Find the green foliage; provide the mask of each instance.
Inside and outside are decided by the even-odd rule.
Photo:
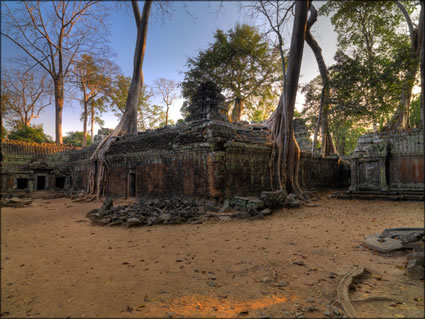
[[[1,139],[7,138],[6,137],[8,134],[7,130],[2,124],[1,127]]]
[[[105,104],[111,91],[112,91],[113,75],[118,72],[118,67],[113,62],[106,59],[99,59],[95,60],[93,57],[86,54],[83,54],[74,68],[73,72],[76,77],[78,86],[82,94],[80,102],[84,108],[81,116],[81,120],[90,116],[94,121],[96,123],[102,126],[104,123],[100,116],[106,111],[106,106]]]
[[[334,58],[336,63],[329,68],[330,84],[332,93],[329,114],[329,126],[338,152],[342,155],[351,153],[356,145],[358,137],[368,131],[382,129],[390,120],[398,106],[403,85],[410,61],[410,41],[405,27],[403,29],[404,17],[393,1],[328,1],[320,10],[321,14],[332,15],[331,20],[338,35],[338,49]],[[320,103],[322,85],[320,77],[316,77],[302,89],[305,94],[305,104],[302,115],[307,121],[309,127],[313,130],[316,126]],[[411,119],[412,124],[419,121],[419,111],[415,109],[416,104],[412,106]],[[403,2],[410,14],[414,9],[414,4],[407,2]]]
[[[277,85],[274,88],[270,86],[270,87],[264,89],[263,95],[259,96],[252,96],[248,99],[247,103],[247,113],[246,115],[249,121],[256,122],[262,122],[268,119],[278,105],[280,96],[279,92],[282,92],[281,86]]]
[[[29,142],[44,143],[46,142],[49,143],[53,142],[51,137],[45,134],[42,125],[27,126],[19,124],[8,134],[8,139],[12,140],[16,140]]]
[[[217,30],[214,36],[214,40],[206,50],[202,51],[196,56],[187,60],[188,71],[186,71],[182,87],[182,96],[190,103],[193,95],[201,83],[208,81],[214,82],[222,89],[228,103],[239,99],[248,104],[256,98],[260,101],[262,96],[269,94],[269,88],[281,79],[281,73],[279,52],[272,47],[254,26],[239,25],[225,33],[221,30]],[[262,117],[261,111],[254,111],[252,118]],[[183,107],[182,116],[186,115]],[[264,109],[264,106],[259,106],[259,109]],[[248,109],[251,105],[246,105]]]
[[[355,100],[354,103],[350,98],[350,93],[343,90],[339,92],[336,88],[333,88],[334,93],[328,114],[328,121],[330,131],[334,140],[335,146],[340,155],[348,154],[353,151],[356,145],[358,137],[367,132],[366,128],[370,122],[370,114],[360,107]],[[302,88],[305,95],[305,104],[300,116],[306,119],[307,127],[312,134],[317,124],[317,116],[319,113],[322,85],[322,81],[320,75]],[[331,84],[333,74],[331,71]]]
[[[151,104],[150,100],[154,93],[149,89],[147,85],[144,85],[140,93],[138,108],[138,130],[142,131],[159,127],[165,125],[165,113],[162,107],[158,105]],[[115,79],[113,88],[109,94],[109,98],[111,99],[114,115],[120,119],[124,113],[126,105],[127,97],[131,82],[131,78],[119,74]],[[172,121],[169,120],[170,125]]]
[[[336,64],[330,68],[331,74],[331,84],[334,91],[333,100],[334,108],[338,108],[340,113],[343,112],[349,116],[355,114],[361,117],[365,125],[376,130],[382,129],[390,120],[399,104],[401,92],[410,61],[410,39],[403,24],[405,20],[401,12],[393,1],[328,1],[319,11],[328,15],[333,14],[331,20],[338,35],[338,50],[335,56]],[[415,4],[411,2],[402,2],[410,14],[414,11]]]
[[[109,92],[109,97],[111,100],[112,110],[117,117],[121,118],[121,117],[125,110],[126,103],[128,92],[131,82],[131,78],[123,75],[118,75],[114,80],[111,92]],[[141,94],[141,100],[139,104],[143,103],[143,98],[146,94]]]
[[[81,131],[71,131],[66,133],[66,136],[63,137],[63,143],[69,145],[80,147],[82,146],[83,138],[83,132]],[[91,144],[91,136],[89,135],[87,135],[87,146]]]

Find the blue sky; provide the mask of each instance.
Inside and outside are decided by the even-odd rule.
[[[159,18],[157,8],[153,7],[153,15],[149,23],[144,65],[144,78],[147,85],[152,84],[155,79],[161,77],[178,81],[183,80],[183,73],[186,69],[185,65],[187,58],[195,56],[212,42],[215,30],[219,28],[226,31],[238,23],[259,24],[261,21],[252,21],[245,13],[240,11],[240,5],[239,1],[231,2],[223,2],[223,8],[218,12],[219,2],[211,1],[186,1],[186,7],[191,14],[188,15],[182,2],[176,1],[172,3],[173,11],[172,15],[163,21]],[[124,75],[131,76],[136,33],[136,28],[130,2],[123,2],[121,6],[114,6],[108,21],[111,34],[111,45],[116,54],[112,59],[120,66]],[[322,47],[325,60],[327,64],[331,66],[336,48],[336,37],[328,17],[319,17],[318,21],[313,28],[316,39]],[[80,106],[77,101],[65,101],[63,117],[63,134],[69,131],[82,130],[82,123],[80,119]],[[319,74],[315,59],[310,48],[306,45],[304,51],[300,83],[306,83]],[[34,124],[42,124],[47,134],[54,137],[54,105],[46,109],[39,119],[32,120]],[[9,58],[21,53],[10,41],[2,38],[1,43],[1,65],[9,67]],[[181,117],[179,111],[182,102],[181,98],[170,108],[170,117],[175,120]],[[105,127],[115,127],[118,119],[110,113],[104,115]],[[297,99],[298,109],[302,104],[303,98],[299,95]],[[160,103],[159,98],[152,98],[153,102]],[[320,7],[324,2],[316,2],[316,7]],[[141,11],[144,3],[139,2]],[[98,126],[94,126],[97,133]],[[9,2],[9,6],[13,4]]]

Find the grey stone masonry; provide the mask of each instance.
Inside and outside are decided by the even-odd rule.
[[[402,131],[388,131],[377,134],[367,134],[360,137],[351,158],[351,181],[350,192],[364,192],[377,191],[382,193],[395,194],[409,194],[416,193],[423,198],[424,186],[424,130],[421,128]]]

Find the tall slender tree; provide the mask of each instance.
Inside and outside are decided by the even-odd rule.
[[[111,146],[121,135],[137,134],[137,108],[139,100],[140,92],[143,86],[143,62],[146,45],[148,25],[152,4],[152,0],[145,0],[142,13],[141,15],[137,0],[132,0],[132,7],[137,29],[137,34],[135,50],[133,62],[133,74],[127,98],[125,111],[119,123],[111,135],[101,141],[91,157],[92,163],[89,173],[89,181],[87,191],[90,194],[94,194],[97,199],[103,195],[106,182],[106,159],[105,157]]]
[[[271,130],[273,145],[271,172],[272,187],[275,189],[284,189],[289,192],[295,192],[301,199],[308,200],[307,195],[301,190],[298,179],[299,175],[299,167],[300,151],[294,135],[293,126],[293,119],[301,65],[304,46],[304,42],[307,28],[307,17],[310,1],[297,1],[295,4],[295,9],[290,48],[288,59],[288,66],[285,76],[283,93],[278,106],[275,112],[272,116],[272,126]]]
[[[317,11],[313,5],[311,5],[309,10],[310,14],[307,25],[307,30],[305,39],[312,50],[315,56],[319,70],[323,85],[318,119],[314,135],[312,149],[313,154],[316,147],[317,135],[319,126],[321,125],[322,136],[321,151],[323,158],[335,152],[335,148],[330,134],[328,120],[328,114],[330,102],[330,90],[328,69],[324,60],[322,53],[322,49],[314,38],[311,32],[311,28],[317,20]]]
[[[173,80],[171,80],[163,78],[159,78],[154,81],[154,89],[158,95],[162,98],[162,100],[165,105],[165,125],[168,125],[169,111],[170,107],[178,97],[179,96],[177,92],[178,84]]]
[[[62,144],[62,114],[65,96],[64,91],[65,81],[78,54],[85,52],[95,52],[99,55],[105,51],[108,42],[105,36],[105,27],[104,22],[107,11],[100,7],[99,1],[74,1],[65,0],[52,2],[32,1],[17,2],[10,5],[2,2],[2,22],[4,26],[1,35],[16,45],[37,65],[41,66],[50,76],[53,82],[55,101],[55,125],[56,143]]]
[[[275,190],[285,190],[289,192],[295,192],[300,199],[309,201],[308,197],[299,185],[299,170],[300,150],[294,136],[293,125],[293,121],[298,84],[305,38],[307,29],[307,17],[311,1],[304,1],[284,2],[268,0],[262,0],[247,4],[247,7],[252,14],[256,16],[260,15],[265,18],[268,29],[267,33],[273,33],[277,39],[277,46],[280,52],[281,58],[282,75],[283,90],[277,107],[265,124],[271,127],[272,144],[273,146],[269,164],[270,172],[271,188]],[[289,54],[287,58],[284,54],[283,29],[293,11],[294,13]]]
[[[103,107],[103,100],[98,96],[101,95],[106,96],[111,89],[112,81],[114,74],[118,73],[118,67],[113,62],[106,59],[100,59],[96,61],[91,55],[83,54],[74,67],[72,72],[76,80],[74,80],[82,93],[82,96],[80,100],[83,107],[83,112],[82,116],[83,120],[83,138],[82,147],[86,146],[87,142],[87,128],[89,113],[91,116],[91,137],[93,141],[93,133],[95,117],[95,107],[98,106]]]

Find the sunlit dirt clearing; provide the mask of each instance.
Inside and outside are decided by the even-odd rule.
[[[365,267],[394,289],[386,291],[384,286],[359,286],[355,294],[370,295],[385,295],[402,302],[393,307],[381,302],[386,312],[379,311],[379,306],[358,305],[362,315],[373,317],[381,315],[414,317],[423,316],[423,281],[410,281],[405,274],[406,255],[400,252],[387,257],[360,246],[361,242],[368,234],[381,232],[389,227],[424,227],[424,203],[413,202],[329,200],[324,192],[316,207],[282,210],[265,220],[251,221],[208,222],[202,225],[160,225],[149,227],[133,228],[92,226],[84,216],[88,211],[101,206],[101,202],[87,203],[74,203],[68,199],[36,200],[30,208],[2,208],[1,291],[1,313],[6,317],[226,317],[248,316],[292,317],[302,314],[306,317],[323,317],[329,310],[327,305],[335,299],[335,290],[340,277],[354,265]]]

